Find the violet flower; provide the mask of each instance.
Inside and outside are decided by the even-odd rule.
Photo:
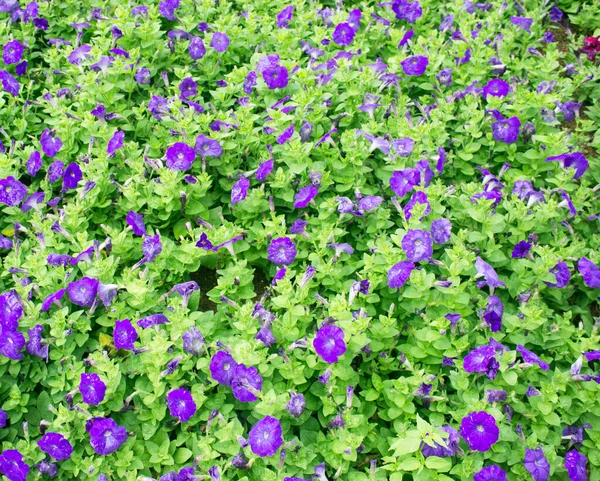
[[[284,237],[280,238],[274,238],[268,248],[268,260],[277,265],[283,265],[281,266],[289,265],[293,263],[297,254],[296,246],[292,240],[288,237]]]
[[[127,440],[128,436],[126,427],[118,426],[114,420],[110,418],[103,418],[99,417],[92,419],[86,427],[90,436],[90,443],[94,451],[98,454],[105,456],[114,452]]]
[[[73,450],[73,448],[69,441],[61,434],[53,432],[46,432],[37,443],[40,449],[44,452],[48,454],[57,461],[63,461],[71,457]]]
[[[401,244],[404,251],[408,259],[412,262],[417,262],[431,258],[433,251],[433,241],[429,232],[420,230],[409,230],[403,238]]]
[[[270,416],[266,416],[255,424],[251,429],[249,433],[248,440],[253,453],[261,457],[273,456],[283,444],[282,433],[282,429],[278,420]]]
[[[214,354],[211,360],[209,368],[211,373],[212,378],[221,384],[231,386],[233,379],[235,370],[238,365],[230,354],[223,351],[219,351]]]
[[[290,401],[286,404],[286,408],[291,415],[296,418],[300,417],[304,410],[306,405],[306,403],[304,395],[300,393],[296,393],[292,391],[290,394]]]
[[[0,455],[0,473],[4,474],[10,481],[25,481],[30,470],[30,468],[27,464],[23,462],[23,455],[17,450],[6,449]]]
[[[474,474],[473,481],[508,481],[508,478],[506,476],[506,472],[497,465],[490,465],[482,468],[479,472]]]
[[[242,402],[252,402],[258,399],[256,395],[262,388],[263,379],[258,373],[257,368],[253,366],[247,367],[243,364],[237,364],[234,369],[231,384],[232,390],[235,398]]]
[[[181,422],[188,422],[196,412],[197,408],[190,392],[182,388],[181,388],[170,391],[167,395],[167,404],[170,414]]]
[[[428,65],[429,61],[428,57],[422,56],[414,56],[404,59],[400,64],[405,75],[410,76],[419,76],[424,74]]]
[[[105,384],[96,373],[81,373],[79,386],[79,390],[85,403],[96,406],[100,404],[104,400],[106,391],[106,386]]]
[[[114,321],[115,323],[113,334],[113,342],[116,349],[120,349],[133,350],[135,341],[138,339],[138,335],[130,320],[128,319]]]
[[[387,279],[388,283],[388,287],[391,289],[401,288],[406,282],[409,279],[412,272],[416,267],[414,263],[409,261],[401,261],[394,265],[388,272]]]
[[[483,411],[473,412],[462,419],[460,429],[460,433],[463,438],[468,443],[470,448],[475,451],[485,452],[489,450],[493,444],[497,442],[499,438],[499,429],[493,416]]]
[[[549,370],[549,365],[541,359],[541,358],[531,351],[530,351],[523,346],[519,344],[516,349],[521,355],[525,363],[533,364],[537,364],[543,371]]]
[[[502,142],[508,144],[516,142],[518,138],[520,132],[521,122],[518,117],[515,116],[513,117],[495,122],[492,125],[493,136],[495,141]]]
[[[16,206],[21,203],[27,194],[27,190],[26,186],[11,176],[4,179],[0,179],[0,203],[6,204],[8,207]]]
[[[575,448],[566,453],[564,464],[565,469],[567,469],[568,474],[571,481],[588,481],[587,466],[587,460],[586,456],[578,452]]]
[[[82,279],[69,283],[67,290],[68,295],[71,302],[79,306],[86,307],[92,306],[96,297],[99,281],[95,279],[87,277],[83,277]]]
[[[584,281],[585,285],[591,288],[600,288],[600,270],[596,264],[590,260],[583,256],[578,262],[578,270],[582,276]]]
[[[313,342],[313,346],[317,354],[326,362],[332,364],[338,362],[339,358],[346,352],[346,344],[344,340],[344,332],[340,327],[333,325],[329,325],[319,329]]]

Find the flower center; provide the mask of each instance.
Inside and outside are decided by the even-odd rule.
[[[270,433],[268,431],[264,431],[263,434],[263,438],[264,440],[268,440],[270,436]]]
[[[223,368],[226,372],[227,371],[230,369],[230,365],[229,363],[225,363],[223,366]]]
[[[484,433],[485,431],[485,429],[483,425],[477,425],[476,430],[480,433]]]
[[[8,186],[6,189],[6,193],[11,193],[12,189],[12,187]]]

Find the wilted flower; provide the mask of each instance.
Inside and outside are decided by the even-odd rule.
[[[300,393],[296,393],[292,391],[290,394],[290,401],[285,405],[291,415],[297,418],[301,415],[305,408],[306,404],[304,395]]]
[[[340,327],[333,325],[329,325],[319,329],[313,342],[313,345],[317,354],[326,362],[331,364],[338,362],[340,356],[342,356],[346,351],[346,344],[344,340],[344,332]]]
[[[591,261],[585,257],[582,257],[578,263],[578,269],[583,278],[585,285],[591,288],[600,288],[600,269]]]
[[[570,270],[565,262],[559,262],[551,269],[550,269],[549,273],[554,274],[556,279],[555,283],[545,282],[546,285],[551,288],[564,288],[569,283],[571,276]]]
[[[145,329],[150,327],[159,325],[164,324],[169,322],[169,319],[163,314],[153,314],[138,320],[137,325]]]
[[[506,287],[505,283],[499,279],[499,278],[493,267],[484,261],[479,257],[476,258],[475,266],[477,270],[477,274],[476,277],[484,277],[485,281],[481,281],[477,284],[479,288],[486,286],[488,286],[491,288]]]
[[[522,356],[524,362],[534,364],[538,364],[541,369],[545,371],[549,369],[549,365],[541,359],[541,358],[531,351],[530,351],[523,346],[519,344],[516,349]]]
[[[193,399],[191,393],[185,389],[180,388],[170,391],[167,395],[167,404],[170,414],[181,422],[186,422],[196,413],[196,404]]]
[[[281,426],[278,420],[270,416],[266,416],[255,424],[251,429],[249,434],[248,439],[252,452],[261,457],[271,456],[275,454],[279,448],[283,443]]]
[[[257,367],[248,367],[243,364],[237,364],[234,369],[231,384],[232,390],[235,398],[242,402],[252,402],[257,400],[257,392],[262,390],[262,378],[258,373]]]
[[[484,315],[483,313],[483,318],[490,327],[492,332],[497,332],[501,330],[502,326],[502,319],[504,308],[502,303],[499,297],[495,295],[491,295],[488,299],[488,303]]]
[[[423,443],[421,449],[423,456],[427,458],[432,456],[441,457],[450,457],[455,455],[458,451],[459,435],[457,430],[450,426],[441,426],[440,429],[448,434],[448,437],[444,439],[445,446],[443,446],[434,441],[433,446]]]
[[[493,416],[483,411],[471,413],[462,419],[460,430],[461,435],[469,445],[472,450],[484,452],[490,449],[493,444],[498,441],[499,435],[499,429]]]

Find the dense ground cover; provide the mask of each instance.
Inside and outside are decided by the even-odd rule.
[[[61,480],[360,480],[600,480],[600,294],[598,124],[600,4],[596,2],[405,1],[383,2],[295,3],[167,0],[146,6],[105,1],[22,3],[0,0],[2,67],[0,71],[0,260],[0,471],[11,481],[52,477]]]

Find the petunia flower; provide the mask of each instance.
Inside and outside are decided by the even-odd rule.
[[[506,472],[497,465],[490,465],[481,469],[479,472],[474,474],[473,481],[508,481],[508,478],[506,476]]]
[[[550,465],[541,447],[534,449],[526,448],[526,451],[524,459],[524,466],[531,475],[534,481],[546,481],[549,479],[550,469]]]
[[[198,60],[202,58],[206,53],[206,48],[203,41],[201,37],[192,36],[188,48],[188,52],[190,56],[193,60]]]
[[[295,418],[300,417],[304,410],[306,406],[305,396],[303,394],[292,391],[290,394],[290,399],[286,405],[286,408],[290,414]]]
[[[277,265],[289,265],[293,263],[297,254],[297,250],[295,245],[289,237],[284,237],[280,238],[274,238],[268,248],[268,260]]]
[[[243,364],[237,364],[233,372],[231,383],[232,390],[235,398],[242,402],[252,402],[258,399],[256,395],[262,388],[263,379],[258,373],[257,367],[248,367]]]
[[[43,132],[40,138],[40,144],[43,151],[46,155],[50,157],[54,157],[61,149],[63,145],[62,140],[57,136],[55,136],[54,132],[47,128]]]
[[[557,161],[562,168],[566,169],[573,168],[575,171],[574,179],[577,179],[581,177],[589,167],[589,163],[587,159],[583,153],[579,152],[572,152],[546,158],[546,162]]]
[[[470,372],[485,373],[487,370],[490,363],[496,354],[496,350],[492,347],[488,345],[483,345],[474,349],[464,358],[463,367],[466,372]]]
[[[166,166],[172,170],[186,171],[191,167],[194,160],[195,160],[196,154],[195,150],[183,142],[177,142],[166,150],[165,156],[166,158]]]
[[[493,136],[495,141],[502,142],[508,144],[516,142],[518,138],[520,132],[521,122],[517,116],[495,122],[492,125]]]
[[[346,46],[351,44],[355,36],[356,32],[354,28],[347,22],[344,22],[337,25],[333,33],[332,38],[335,44],[342,46]]]
[[[421,5],[419,1],[399,0],[395,0],[392,2],[392,9],[396,16],[397,20],[404,20],[410,23],[415,23],[422,15],[422,9]]]
[[[422,56],[411,56],[400,62],[400,64],[405,75],[410,76],[419,76],[424,74],[428,65],[429,61],[428,57]]]
[[[440,245],[445,243],[449,241],[451,236],[451,232],[452,226],[450,221],[444,218],[433,220],[430,231],[434,243]]]
[[[126,221],[128,225],[132,228],[134,234],[138,236],[142,236],[146,235],[146,228],[144,223],[144,219],[142,215],[130,209],[126,216]]]
[[[484,313],[483,318],[490,327],[492,332],[497,332],[501,330],[502,326],[502,319],[504,307],[499,297],[495,295],[488,296],[488,302]]]
[[[585,257],[582,257],[579,261],[577,266],[579,271],[583,278],[585,285],[591,288],[600,288],[600,269],[596,265],[596,264]]]
[[[279,88],[283,88],[287,87],[289,80],[289,75],[288,71],[285,67],[278,64],[272,65],[272,64],[261,72],[263,79],[270,90],[274,90]]]
[[[17,450],[6,449],[0,455],[0,473],[4,474],[10,481],[26,481],[30,468],[27,464],[23,462],[23,455]]]
[[[100,404],[104,400],[106,391],[106,386],[97,373],[81,373],[79,386],[79,390],[85,403],[96,406]]]
[[[41,309],[43,311],[49,310],[50,306],[55,303],[60,305],[60,301],[67,291],[67,289],[60,289],[54,293],[49,295],[44,298]]]
[[[228,37],[225,33],[219,32],[215,32],[212,37],[210,45],[214,50],[220,53],[225,52],[228,48],[230,41]]]
[[[33,177],[35,176],[42,166],[41,154],[37,151],[35,151],[30,154],[26,164],[26,169],[28,174]]]
[[[412,262],[417,262],[431,258],[433,251],[433,244],[430,232],[419,230],[409,230],[403,238],[401,244],[404,251],[408,259]]]
[[[476,284],[480,288],[486,286],[493,288],[506,287],[505,283],[500,280],[496,272],[493,267],[481,259],[481,257],[477,257],[476,260],[475,265],[477,272],[476,278],[480,277],[484,277],[485,281],[481,281]]]
[[[409,261],[401,261],[394,265],[389,271],[387,276],[388,286],[391,289],[399,288],[403,286],[409,278],[412,272],[416,267],[414,263]]]
[[[99,417],[92,419],[90,423],[86,427],[90,436],[90,443],[94,451],[98,454],[105,456],[114,452],[127,440],[128,436],[126,428],[118,425],[112,418],[103,418]]]
[[[437,457],[453,457],[458,451],[459,435],[457,430],[450,426],[441,426],[440,429],[448,434],[448,437],[444,439],[445,447],[435,442],[431,445],[424,443],[421,446],[421,452],[425,458],[434,456]]]
[[[192,416],[196,413],[197,407],[190,392],[183,388],[179,388],[171,391],[167,394],[167,398],[166,402],[169,409],[170,414],[181,422],[186,422],[190,420]]]
[[[493,444],[497,442],[499,438],[499,429],[493,416],[484,411],[472,412],[462,419],[460,429],[460,433],[464,440],[468,443],[470,448],[475,451],[485,452],[489,450]]]
[[[510,22],[514,25],[515,25],[529,33],[531,33],[531,27],[533,23],[533,19],[532,18],[516,16],[511,16],[510,18]]]
[[[587,460],[586,456],[578,452],[575,448],[566,453],[564,464],[565,469],[567,469],[568,474],[571,481],[588,481],[587,466]]]
[[[217,140],[211,139],[207,137],[202,134],[199,134],[196,139],[195,146],[194,150],[195,150],[196,155],[204,159],[209,157],[214,158],[218,158],[223,154],[223,149]]]
[[[200,331],[197,328],[193,327],[188,330],[182,334],[183,346],[184,351],[194,356],[198,357],[202,353],[202,349],[206,342],[204,337]]]
[[[27,190],[26,186],[12,176],[9,176],[4,179],[0,179],[0,202],[10,207],[19,205],[27,195]]]
[[[550,269],[549,273],[555,275],[556,281],[555,283],[548,282],[544,281],[547,286],[551,288],[564,288],[569,283],[571,276],[570,270],[565,262],[559,262],[551,269]]]
[[[113,342],[116,349],[134,350],[134,342],[138,340],[138,335],[130,320],[128,319],[116,320],[113,333]]]
[[[95,279],[87,277],[83,277],[82,279],[69,283],[67,290],[68,295],[71,302],[79,306],[86,307],[91,307],[96,297],[99,283],[98,279]]]
[[[279,448],[283,443],[281,426],[278,420],[270,416],[266,416],[255,424],[251,429],[249,433],[248,440],[253,453],[261,457],[271,456],[275,454]]]
[[[66,167],[63,174],[63,191],[75,189],[82,178],[82,172],[79,166],[75,161]]]
[[[404,210],[405,219],[408,220],[412,217],[412,210],[415,206],[418,203],[425,206],[423,216],[418,220],[421,221],[423,217],[428,215],[431,211],[431,206],[425,193],[421,191],[416,191],[412,196],[408,203],[404,207],[403,212]]]
[[[499,79],[491,79],[483,88],[483,95],[487,101],[487,96],[492,96],[500,98],[506,97],[510,91],[510,85],[503,80]]]
[[[541,358],[531,351],[530,351],[523,346],[519,344],[516,349],[521,355],[525,363],[533,364],[537,364],[541,369],[545,371],[549,369],[549,365],[541,359]]]
[[[37,323],[33,328],[28,330],[28,340],[26,346],[27,351],[30,355],[35,356],[48,360],[49,346],[43,342],[42,335],[43,330],[43,326]]]
[[[277,16],[276,26],[281,29],[282,28],[289,28],[289,25],[292,19],[293,14],[295,6],[289,5],[282,10]]]
[[[231,204],[232,206],[242,201],[246,198],[248,190],[250,187],[250,181],[246,177],[242,177],[232,186],[231,195]]]
[[[219,351],[214,354],[211,360],[209,368],[211,373],[212,378],[221,384],[231,386],[236,368],[238,365],[230,354],[223,351]]]
[[[63,461],[71,457],[73,450],[73,448],[69,441],[61,434],[53,432],[46,432],[37,443],[40,449],[44,452],[48,454],[57,461]]]
[[[169,323],[169,319],[163,314],[153,314],[138,320],[137,325],[145,329],[150,327],[164,324]]]
[[[344,340],[344,332],[340,327],[333,325],[329,325],[319,329],[313,342],[313,346],[317,354],[326,362],[332,364],[338,362],[340,356],[342,356],[346,351],[346,344]]]
[[[5,70],[0,70],[0,83],[2,84],[2,88],[7,92],[16,97],[19,95],[20,87],[19,83],[15,77]]]

